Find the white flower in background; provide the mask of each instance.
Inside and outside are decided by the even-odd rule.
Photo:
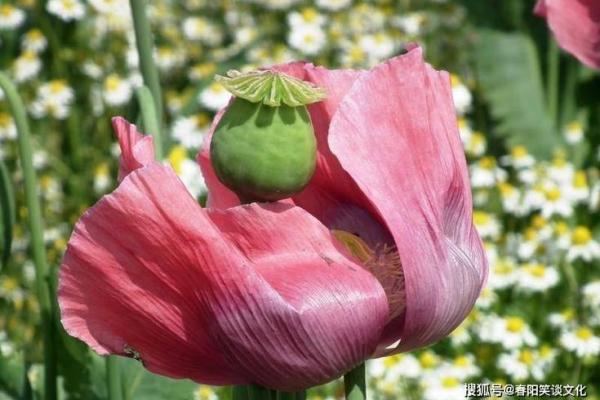
[[[10,341],[8,340],[8,336],[4,330],[0,330],[0,356],[5,357],[10,357],[14,352],[14,347]]]
[[[352,0],[316,0],[316,3],[319,8],[329,11],[339,11],[346,8],[347,7],[352,3]]]
[[[396,45],[393,39],[390,35],[381,32],[374,34],[362,36],[359,41],[359,45],[373,62],[388,58],[396,51]]]
[[[101,194],[106,193],[112,184],[112,180],[109,167],[107,163],[101,163],[95,168],[94,173],[94,189],[96,193]]]
[[[531,155],[530,155],[525,147],[520,145],[517,145],[512,148],[509,155],[502,156],[500,160],[503,165],[507,165],[511,166],[516,169],[531,168],[535,163],[535,158]]]
[[[487,148],[487,142],[485,136],[480,132],[473,132],[469,137],[464,144],[465,150],[467,154],[474,157],[478,157],[482,156],[485,152]]]
[[[574,309],[570,308],[566,308],[560,312],[556,312],[552,313],[548,316],[548,321],[550,325],[561,330],[571,329],[576,321],[576,317]]]
[[[550,185],[544,190],[545,200],[541,208],[542,216],[549,218],[556,215],[564,217],[568,217],[572,215],[573,211],[573,206],[570,200],[563,192],[559,186]]]
[[[584,132],[583,127],[579,122],[575,121],[568,124],[564,132],[565,141],[570,144],[575,144],[579,143],[583,140],[584,136]]]
[[[281,10],[288,9],[297,4],[301,1],[299,0],[259,0],[264,6],[272,10]]]
[[[489,287],[485,287],[481,292],[476,302],[476,307],[479,309],[489,309],[497,300],[497,295]]]
[[[462,346],[468,343],[471,339],[471,335],[468,328],[470,326],[470,322],[466,321],[460,325],[451,333],[449,337],[451,342],[453,346],[458,346],[456,347]]]
[[[88,0],[90,4],[98,13],[114,15],[114,14],[129,13],[129,2],[124,1],[120,0]]]
[[[217,111],[226,106],[229,102],[231,95],[222,85],[217,82],[215,82],[210,85],[201,91],[199,95],[199,101],[201,105],[209,110],[213,111]]]
[[[561,155],[554,158],[552,162],[547,171],[549,176],[553,181],[559,185],[569,185],[573,180],[575,172],[575,168]]]
[[[600,308],[600,280],[592,282],[585,284],[582,289],[583,299],[584,303],[591,308]]]
[[[523,382],[529,379],[539,381],[545,378],[549,366],[552,362],[556,352],[546,346],[542,346],[540,350],[525,349],[515,350],[507,354],[501,354],[498,359],[498,364],[499,368],[516,381]]]
[[[12,30],[16,29],[22,25],[25,19],[25,13],[24,11],[9,4],[0,4],[0,30]]]
[[[501,227],[499,222],[495,216],[489,213],[483,211],[477,210],[473,214],[473,220],[476,227],[478,231],[482,238],[497,238],[500,233]]]
[[[249,45],[257,36],[258,32],[256,28],[252,26],[243,26],[235,31],[235,43],[239,46],[243,47]]]
[[[83,73],[87,76],[95,80],[96,80],[100,79],[103,74],[103,71],[101,67],[96,63],[90,60],[86,60],[82,65],[81,68]]]
[[[537,230],[533,228],[529,227],[524,232],[517,246],[517,254],[520,259],[524,260],[528,260],[532,258],[540,247],[542,243]]]
[[[481,340],[485,342],[496,343],[500,344],[505,348],[510,350],[519,348],[525,345],[529,346],[533,346],[537,345],[537,339],[525,321],[521,317],[511,316],[503,318],[493,315],[488,315],[482,318],[478,333]]]
[[[16,139],[17,135],[17,131],[15,123],[11,115],[4,112],[0,112],[0,143],[4,140],[11,140]]]
[[[491,289],[505,289],[515,284],[517,277],[517,270],[515,261],[509,258],[503,258],[492,264],[490,262],[490,272],[487,284]]]
[[[294,11],[288,14],[287,18],[289,26],[293,29],[296,28],[300,28],[309,25],[318,27],[322,27],[325,23],[327,19],[324,15],[320,14],[317,10],[311,7],[307,7],[299,11]]]
[[[199,114],[187,117],[180,117],[176,119],[173,125],[171,133],[173,138],[176,140],[187,149],[196,150],[201,146],[205,138],[210,121],[209,117],[205,114]]]
[[[469,142],[472,134],[473,134],[473,131],[469,123],[464,117],[460,116],[458,118],[458,124],[459,132],[461,139],[462,143],[466,146]]]
[[[413,12],[405,15],[396,17],[391,20],[391,25],[403,31],[407,35],[413,37],[420,35],[424,26],[426,19],[425,15],[420,12]]]
[[[305,26],[296,27],[292,29],[288,36],[288,41],[291,47],[292,47],[306,55],[316,55],[322,50],[326,43],[326,36],[324,31],[320,27],[312,25],[303,25]]]
[[[422,371],[421,365],[415,356],[408,354],[398,354],[392,356],[374,359],[367,362],[367,367],[370,375],[379,380],[388,381],[386,380],[398,381],[398,379],[402,377],[412,379],[419,377],[421,375]]]
[[[559,281],[560,277],[558,271],[553,267],[546,266],[540,263],[527,263],[517,270],[517,277],[516,286],[520,291],[527,292],[542,292],[556,285]]]
[[[573,201],[579,203],[584,203],[588,201],[590,197],[590,189],[588,183],[586,172],[581,170],[575,172],[571,186],[565,188],[566,196],[570,198]]]
[[[46,49],[47,45],[47,40],[46,38],[39,29],[34,28],[30,30],[23,35],[21,43],[21,47],[23,51],[28,51],[36,53],[41,53]]]
[[[472,96],[469,90],[466,85],[465,86],[457,75],[452,74],[451,77],[452,92],[452,96],[454,100],[454,104],[457,112],[462,115],[470,111],[472,104]]]
[[[447,400],[465,400],[465,386],[461,379],[457,378],[452,368],[445,366],[426,376],[420,381],[424,389],[423,396],[423,400],[438,400],[442,399]]]
[[[209,386],[204,385],[200,385],[197,390],[194,391],[194,400],[218,400],[219,398],[216,393],[214,389]]]
[[[183,22],[183,31],[186,38],[193,41],[199,41],[209,46],[218,46],[223,42],[224,36],[222,29],[212,22],[205,18],[195,16],[186,18]]]
[[[116,74],[111,74],[105,78],[103,85],[103,97],[106,103],[111,106],[120,106],[129,102],[133,92],[132,86],[129,81],[120,77]]]
[[[69,21],[82,19],[85,15],[85,5],[78,0],[49,0],[46,6],[47,11],[52,14],[65,21]]]
[[[554,224],[553,231],[553,242],[559,250],[567,250],[571,244],[571,231],[568,224],[563,221],[559,221]]]
[[[197,197],[207,191],[204,179],[197,162],[189,158],[187,151],[183,146],[174,146],[169,154],[168,159],[173,168],[192,196]]]
[[[600,354],[600,338],[594,334],[590,328],[585,326],[581,326],[573,330],[566,331],[559,337],[560,344],[566,349],[574,353],[579,357],[593,357]]]
[[[37,54],[32,51],[25,51],[18,57],[13,61],[13,71],[14,77],[16,82],[24,82],[32,79],[36,77],[40,71],[42,67],[42,63]]]
[[[38,87],[36,98],[30,105],[30,111],[34,117],[39,118],[50,116],[54,118],[62,120],[68,117],[71,105],[75,97],[75,92],[64,80],[58,79],[43,84]]]
[[[185,54],[170,47],[163,47],[165,46],[157,48],[154,55],[154,59],[160,70],[164,71],[168,71],[175,68],[180,67],[185,63]]]
[[[498,184],[499,193],[501,198],[503,210],[507,213],[519,216],[523,216],[529,212],[529,210],[521,200],[521,194],[519,190],[514,186],[506,182],[502,182]]]
[[[588,227],[584,226],[578,226],[573,231],[571,235],[571,244],[568,249],[567,254],[567,260],[570,262],[579,259],[589,262],[596,259],[600,259],[600,246],[597,241],[593,239],[592,233]]]
[[[506,180],[507,174],[504,170],[498,167],[495,159],[491,156],[487,156],[482,158],[477,162],[470,165],[470,169],[471,183],[474,188],[492,187]]]

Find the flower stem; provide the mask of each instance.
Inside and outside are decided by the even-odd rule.
[[[554,124],[557,124],[558,114],[558,95],[559,75],[560,55],[557,43],[551,36],[549,39],[547,54],[547,94],[548,110],[551,118]]]
[[[251,400],[274,400],[271,395],[271,391],[268,389],[262,386],[258,385],[249,385],[248,388],[248,399]]]
[[[281,391],[277,393],[277,400],[305,400],[306,398],[306,392],[304,391],[292,392],[281,392]]]
[[[115,356],[108,356],[106,359],[106,369],[108,392],[108,400],[122,400],[122,390],[120,370],[117,357]]]
[[[152,34],[149,21],[146,13],[145,0],[130,0],[130,4],[132,13],[135,34],[141,72],[143,77],[144,83],[149,89],[152,94],[154,101],[159,129],[162,129],[163,113],[162,97],[158,71],[154,62],[153,53]]]
[[[50,292],[48,284],[48,268],[46,262],[46,256],[43,237],[43,227],[41,209],[37,192],[37,181],[33,164],[33,152],[30,140],[30,132],[24,107],[21,99],[13,83],[4,73],[0,72],[0,86],[3,90],[18,131],[18,147],[21,165],[23,172],[26,201],[31,239],[31,248],[36,274],[36,289],[41,315],[44,355],[44,400],[57,400],[57,357],[54,342],[54,330]]]
[[[366,389],[365,365],[366,364],[362,363],[344,375],[344,384],[345,390],[346,400],[364,400],[367,398]]]
[[[153,135],[154,143],[155,156],[158,161],[164,159],[164,154],[162,137],[160,129],[160,123],[156,111],[155,102],[152,93],[145,85],[136,90],[136,96],[141,110],[144,133]]]
[[[232,390],[232,394],[231,396],[232,400],[248,400],[248,387],[246,386],[240,385],[236,385],[231,388]]]

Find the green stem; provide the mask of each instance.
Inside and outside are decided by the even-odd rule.
[[[130,0],[130,4],[132,13],[137,47],[141,72],[143,77],[144,83],[150,90],[154,99],[157,118],[160,127],[163,120],[163,112],[162,97],[158,70],[154,62],[153,53],[152,34],[149,21],[147,17],[144,0]]]
[[[306,399],[306,392],[304,391],[292,392],[281,392],[281,391],[277,393],[277,400],[302,400]]]
[[[564,87],[562,96],[563,102],[562,112],[560,118],[560,124],[559,126],[561,129],[574,120],[576,116],[576,97],[577,85],[579,74],[579,61],[568,59]]]
[[[551,37],[549,39],[547,54],[547,64],[548,68],[547,79],[547,100],[549,113],[554,124],[558,124],[558,95],[560,56],[558,45],[555,40]]]
[[[118,362],[118,358],[115,356],[108,356],[106,359],[106,372],[107,378],[108,400],[122,400],[122,389],[120,369]]]
[[[246,388],[248,388],[248,399],[251,400],[270,400],[271,398],[271,391],[268,389],[262,386],[258,385],[250,385]]]
[[[232,400],[248,400],[248,395],[249,395],[247,386],[240,385],[236,385],[231,388],[232,392],[231,396]]]
[[[364,400],[367,398],[366,385],[366,374],[365,365],[366,364],[362,363],[344,375],[344,384],[345,390],[346,400]]]
[[[40,308],[43,338],[45,379],[44,380],[44,400],[57,400],[57,357],[54,342],[54,331],[50,293],[47,282],[48,272],[43,236],[43,227],[41,210],[37,190],[37,181],[33,164],[33,152],[30,140],[30,133],[24,106],[15,86],[5,74],[0,71],[0,86],[4,92],[18,131],[18,147],[21,165],[23,172],[26,202],[28,211],[31,240],[31,249],[36,272],[36,290]]]
[[[136,92],[137,99],[141,110],[144,132],[153,136],[154,139],[155,158],[160,161],[164,158],[163,144],[159,120],[156,111],[155,104],[152,93],[146,86],[139,87]]]

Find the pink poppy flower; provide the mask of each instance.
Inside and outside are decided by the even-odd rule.
[[[573,55],[584,64],[592,68],[600,69],[600,3],[596,0],[538,0],[534,11],[538,15],[547,19],[548,24],[560,46],[565,50]]]
[[[419,47],[368,71],[329,70],[300,62],[274,67],[327,89],[328,99],[309,107],[319,146],[318,170],[304,192],[280,203],[240,205],[237,196],[218,182],[208,157],[209,140],[199,158],[209,189],[209,208],[200,208],[170,168],[152,161],[151,139],[143,136],[121,118],[114,121],[122,152],[119,187],[89,210],[75,226],[60,272],[59,300],[64,328],[102,354],[120,354],[139,358],[151,372],[211,384],[236,384],[255,383],[281,390],[298,390],[334,379],[366,359],[425,346],[445,336],[463,320],[473,306],[488,272],[481,242],[472,224],[472,206],[465,159],[458,134],[448,75],[424,64]]]

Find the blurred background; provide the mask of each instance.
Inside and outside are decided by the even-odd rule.
[[[468,159],[476,211],[473,217],[485,244],[491,268],[488,285],[468,319],[446,339],[429,349],[368,362],[371,399],[449,400],[465,398],[464,382],[587,385],[588,399],[600,398],[600,246],[597,241],[600,225],[600,185],[598,169],[600,136],[600,76],[557,48],[543,20],[533,16],[534,0],[237,0],[157,0],[148,5],[165,104],[168,159],[191,193],[203,202],[207,192],[195,158],[215,111],[227,103],[230,94],[214,82],[213,76],[233,68],[242,70],[302,59],[333,68],[366,68],[402,52],[407,43],[418,42],[424,47],[427,60],[436,68],[450,71],[460,133]],[[123,115],[135,121],[139,113],[133,90],[142,84],[129,5],[126,0],[0,0],[0,68],[11,76],[24,100],[30,122],[44,223],[44,238],[50,271],[57,270],[74,222],[86,208],[115,187],[119,153],[110,125],[110,116]],[[4,202],[0,245],[6,262],[0,270],[0,399],[41,398],[42,362],[39,304],[35,295],[35,269],[30,255],[22,172],[18,162],[15,123],[0,91],[0,157],[5,175],[2,191],[14,190],[14,208]],[[107,397],[102,360],[56,326],[61,399],[102,399]],[[226,390],[153,376],[131,360],[120,360],[127,399],[183,399],[208,400],[229,398]],[[333,399],[341,397],[341,385],[332,384],[310,390],[309,399]]]

